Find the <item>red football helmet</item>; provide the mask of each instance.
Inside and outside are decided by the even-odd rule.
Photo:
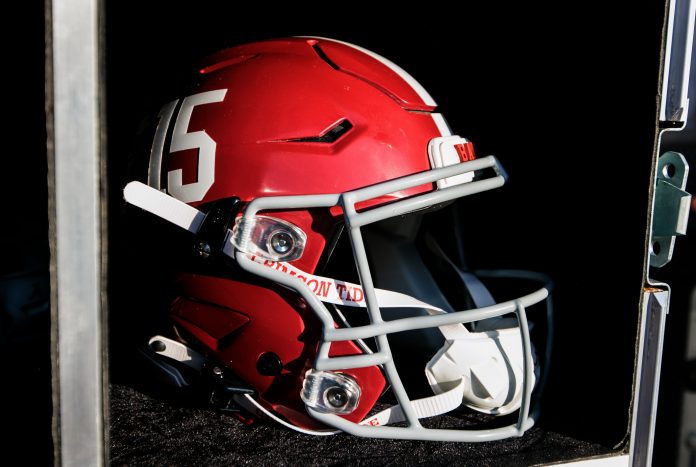
[[[476,158],[470,141],[452,134],[432,98],[411,76],[384,58],[354,45],[324,38],[290,38],[245,44],[215,54],[200,68],[194,92],[163,107],[151,152],[148,186],[133,181],[125,190],[126,200],[193,232],[198,265],[177,272],[170,311],[175,333],[151,338],[150,347],[177,384],[187,383],[170,359],[201,371],[212,384],[212,398],[217,405],[259,411],[301,431],[324,434],[332,427],[361,436],[440,440],[482,441],[520,435],[534,423],[530,411],[531,391],[540,378],[524,309],[545,301],[550,312],[548,285],[516,299],[497,302],[478,276],[450,257],[453,246],[446,244],[454,222],[450,217],[454,200],[504,185],[506,176],[495,157]],[[500,416],[519,410],[519,422],[502,428],[470,430],[424,429],[419,420],[451,411],[463,405],[479,412]],[[542,281],[544,277],[527,272],[495,271],[485,275]],[[404,420],[406,426],[386,426]]]

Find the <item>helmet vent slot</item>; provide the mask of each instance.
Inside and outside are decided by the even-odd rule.
[[[343,119],[321,135],[317,136],[293,138],[284,140],[286,142],[298,142],[321,143],[334,143],[344,135],[351,129],[353,128],[353,124],[346,119]]]
[[[339,66],[330,59],[321,48],[318,43],[313,43],[312,47],[315,52],[319,57],[320,58],[335,70],[339,70]]]

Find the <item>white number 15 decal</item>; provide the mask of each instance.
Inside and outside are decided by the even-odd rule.
[[[184,98],[176,118],[168,154],[189,149],[198,149],[197,176],[197,181],[192,183],[184,184],[182,169],[169,170],[167,174],[167,190],[170,195],[184,202],[193,202],[202,200],[214,182],[215,170],[215,159],[216,143],[204,130],[192,132],[188,132],[188,127],[195,107],[201,105],[220,102],[224,101],[227,89],[221,89],[197,94]],[[159,121],[151,150],[148,180],[148,185],[161,190],[160,183],[163,152],[169,124],[178,103],[177,99],[165,105],[159,113]]]

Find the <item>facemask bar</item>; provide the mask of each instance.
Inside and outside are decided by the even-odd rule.
[[[259,211],[342,206],[362,289],[364,293],[371,324],[357,327],[336,329],[331,314],[323,303],[299,279],[256,263],[243,252],[237,251],[234,256],[243,269],[291,288],[300,294],[322,322],[323,334],[314,368],[319,371],[342,370],[381,365],[389,380],[400,407],[408,423],[408,427],[376,426],[359,425],[332,414],[320,413],[307,406],[309,414],[326,424],[358,436],[384,438],[474,442],[496,440],[521,435],[534,424],[534,419],[529,416],[534,367],[525,308],[546,300],[550,291],[545,287],[518,299],[483,308],[436,315],[405,318],[383,322],[360,229],[366,225],[466,196],[500,187],[506,182],[506,175],[494,156],[484,158],[418,173],[356,190],[339,194],[265,197],[253,200],[245,210],[244,218],[251,220]],[[389,333],[476,321],[515,312],[522,338],[524,383],[518,423],[503,428],[476,430],[428,429],[422,427],[396,369],[387,338]],[[458,175],[490,168],[497,174],[493,177],[452,186],[398,201],[358,213],[354,207],[357,203]],[[364,338],[376,337],[378,348],[376,353],[352,356],[328,357],[331,342]]]

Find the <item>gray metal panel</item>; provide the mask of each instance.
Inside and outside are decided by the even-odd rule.
[[[659,134],[653,153],[653,173],[651,180],[650,195],[652,199],[651,209],[647,212],[649,229],[646,234],[644,280],[638,331],[636,365],[630,433],[630,464],[636,466],[651,466],[656,414],[665,323],[669,307],[670,290],[669,285],[651,280],[649,266],[658,266],[667,262],[673,247],[673,237],[669,243],[667,254],[652,260],[652,230],[657,226],[659,234],[661,218],[664,214],[655,211],[663,207],[656,200],[656,194],[662,168],[658,160],[662,135]],[[662,46],[662,83],[659,118],[662,122],[687,123],[689,103],[688,88],[694,29],[694,15],[696,8],[695,0],[669,0],[667,24]],[[672,129],[681,130],[682,126],[676,126]],[[674,228],[674,235],[681,229]],[[676,227],[678,222],[671,222]]]
[[[696,465],[696,392],[685,389],[683,391],[681,428],[679,437],[680,441],[678,449],[679,451],[677,466],[681,467],[687,467]],[[691,291],[689,318],[688,320],[687,345],[685,356],[687,361],[696,359],[696,287]]]
[[[99,0],[52,0],[52,61],[47,68],[47,80],[53,79],[53,135],[54,152],[50,154],[54,187],[52,194],[55,217],[53,222],[52,279],[54,292],[53,311],[53,335],[57,337],[53,350],[58,359],[54,390],[58,395],[55,414],[58,418],[57,462],[67,466],[80,465],[98,466],[104,463],[101,311],[100,178],[100,132],[98,53],[99,39],[98,24]]]
[[[696,2],[692,0],[670,0],[669,5],[668,29],[664,60],[662,89],[660,111],[660,120],[686,123],[688,115],[689,103],[688,92],[694,29],[694,17],[696,10]]]
[[[639,358],[637,369],[635,390],[634,395],[630,451],[631,465],[638,466],[650,466],[652,459],[653,441],[659,384],[665,321],[669,303],[669,290],[653,289],[645,290],[643,297],[643,306],[641,316],[639,346],[638,352]]]

